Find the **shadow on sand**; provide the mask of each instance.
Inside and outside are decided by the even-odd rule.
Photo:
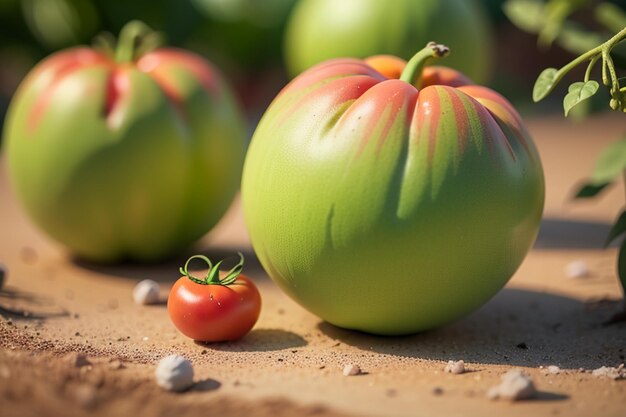
[[[52,318],[69,316],[69,312],[61,309],[52,307],[53,303],[50,299],[41,296],[34,293],[13,289],[9,286],[0,290],[0,315],[6,318],[25,320],[40,320]],[[15,308],[9,305],[18,300],[27,306],[23,308]]]
[[[292,332],[279,329],[254,329],[241,339],[234,342],[220,342],[216,343],[194,342],[198,345],[203,346],[213,350],[233,352],[266,352],[297,348],[302,347],[307,345],[307,341],[299,335]]]
[[[537,249],[603,249],[612,224],[599,222],[579,221],[569,220],[554,218],[543,218],[538,236],[534,246]],[[618,242],[614,242],[612,246],[618,246]]]
[[[331,338],[361,349],[385,354],[415,358],[445,361],[462,359],[466,362],[535,367],[542,365],[557,365],[565,369],[576,369],[581,367],[591,369],[603,366],[615,366],[623,361],[626,347],[626,324],[622,323],[612,326],[602,326],[603,318],[610,315],[612,307],[607,306],[591,309],[580,301],[566,297],[551,294],[518,289],[504,289],[486,305],[466,318],[446,326],[414,335],[399,337],[381,337],[339,328],[322,321],[318,326],[321,331]]]

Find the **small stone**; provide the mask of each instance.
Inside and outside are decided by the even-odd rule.
[[[149,337],[145,336],[141,339],[144,341],[148,341],[149,339]]]
[[[193,367],[190,361],[178,355],[174,354],[161,359],[156,368],[155,375],[157,383],[160,387],[170,391],[181,392],[186,390],[192,386],[194,374]]]
[[[516,347],[520,349],[527,350],[528,348],[527,344],[524,342],[522,342],[516,345]]]
[[[444,369],[444,372],[455,374],[461,374],[465,373],[465,365],[463,360],[455,361],[450,360],[447,364]]]
[[[566,276],[571,279],[577,279],[586,278],[590,276],[590,272],[588,266],[586,262],[582,260],[578,260],[570,262],[566,265],[565,270]]]
[[[498,386],[494,386],[490,388],[487,392],[487,398],[491,400],[498,400],[496,399],[500,398],[499,391],[499,384]]]
[[[592,371],[592,375],[595,377],[604,377],[609,378],[615,380],[626,379],[626,369],[624,369],[624,364],[622,364],[618,367],[609,367],[603,366]]]
[[[72,352],[66,356],[66,360],[70,365],[74,367],[81,368],[85,366],[90,366],[91,364],[86,355],[76,352]]]
[[[439,396],[443,395],[444,391],[443,388],[439,387],[434,387],[432,391],[433,395],[438,396]]]
[[[558,366],[552,365],[551,365],[547,367],[546,370],[548,374],[558,374],[562,371],[561,370]]]
[[[516,369],[509,371],[502,376],[502,382],[488,390],[487,397],[493,400],[500,399],[512,401],[522,400],[531,398],[535,395],[536,391],[533,381],[530,377],[520,370]]]
[[[160,298],[160,287],[158,283],[150,279],[146,279],[139,282],[135,287],[133,291],[133,299],[135,303],[142,305],[146,305],[155,304],[159,302]]]
[[[343,375],[346,376],[353,376],[361,374],[362,372],[359,366],[354,364],[349,364],[343,367]]]

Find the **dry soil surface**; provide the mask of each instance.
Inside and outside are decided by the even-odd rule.
[[[177,269],[184,257],[163,264],[100,266],[75,260],[33,228],[18,205],[8,183],[4,162],[0,164],[0,262],[7,267],[7,282],[0,295],[0,416],[149,415],[292,416],[464,416],[509,415],[626,416],[626,381],[592,376],[590,369],[623,364],[626,346],[626,324],[602,325],[618,308],[621,294],[614,271],[617,247],[601,248],[612,221],[624,204],[623,183],[614,185],[599,198],[583,202],[570,200],[573,188],[586,176],[603,146],[623,135],[626,128],[620,116],[602,116],[574,125],[557,118],[529,120],[529,126],[540,151],[546,172],[547,194],[545,217],[536,245],[506,288],[474,314],[446,327],[408,337],[384,338],[343,330],[323,322],[291,301],[269,280],[251,251],[237,200],[220,225],[200,243],[199,251],[217,259],[242,250],[249,260],[247,272],[259,286],[265,306],[254,330],[238,343],[197,344],[178,333],[170,322],[164,305],[137,306],[130,296],[135,283],[147,277],[162,283],[162,300],[178,275]],[[157,360],[171,353],[178,353],[193,361],[197,382],[190,391],[180,394],[165,392],[156,385],[153,375]],[[539,391],[535,399],[513,403],[486,399],[488,389],[499,382],[502,373],[519,367],[530,375]],[[572,261],[584,261],[590,269],[589,278],[569,279],[564,269]],[[447,360],[465,360],[469,372],[457,375],[442,372]],[[358,364],[365,373],[345,378],[341,372],[345,364]],[[89,365],[76,367],[76,352],[86,353]],[[546,373],[545,366],[560,366],[559,374]]]

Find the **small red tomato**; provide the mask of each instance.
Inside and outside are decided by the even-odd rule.
[[[173,323],[181,333],[197,341],[214,342],[234,340],[242,337],[250,331],[259,317],[261,305],[261,299],[260,294],[253,282],[241,273],[244,260],[243,255],[239,253],[240,259],[239,263],[229,271],[223,279],[219,279],[219,268],[223,261],[218,262],[214,267],[207,257],[200,255],[191,256],[180,270],[182,276],[173,286],[168,298],[168,313]],[[209,266],[207,278],[201,279],[192,276],[187,269],[189,264],[192,259],[203,259]]]

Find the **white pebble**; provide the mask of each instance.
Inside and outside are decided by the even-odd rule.
[[[139,282],[135,287],[133,291],[133,296],[134,302],[138,304],[143,305],[155,304],[159,302],[160,292],[160,287],[158,283],[150,279],[146,279]]]
[[[344,367],[343,371],[343,375],[346,376],[353,376],[361,374],[361,370],[359,366],[354,364],[349,364]]]
[[[615,380],[626,379],[626,369],[624,368],[624,364],[621,364],[618,368],[613,367],[609,367],[603,366],[592,371],[592,375],[595,377],[605,377],[610,378]]]
[[[567,278],[576,279],[585,278],[589,277],[590,273],[588,266],[586,262],[582,260],[576,260],[578,261],[573,261],[567,264],[565,270]]]
[[[493,399],[501,399],[513,401],[527,399],[533,397],[537,391],[531,378],[520,370],[513,369],[502,376],[502,382],[498,385],[491,388],[487,394],[488,398]]]
[[[155,374],[158,385],[166,390],[180,392],[185,390],[193,385],[194,372],[191,362],[179,355],[173,354],[162,359],[157,366]]]
[[[444,372],[455,374],[462,374],[466,371],[465,370],[464,360],[454,361],[450,360],[447,364],[444,369]]]
[[[558,374],[562,371],[561,370],[558,366],[553,365],[551,365],[547,367],[547,373],[552,374]]]

